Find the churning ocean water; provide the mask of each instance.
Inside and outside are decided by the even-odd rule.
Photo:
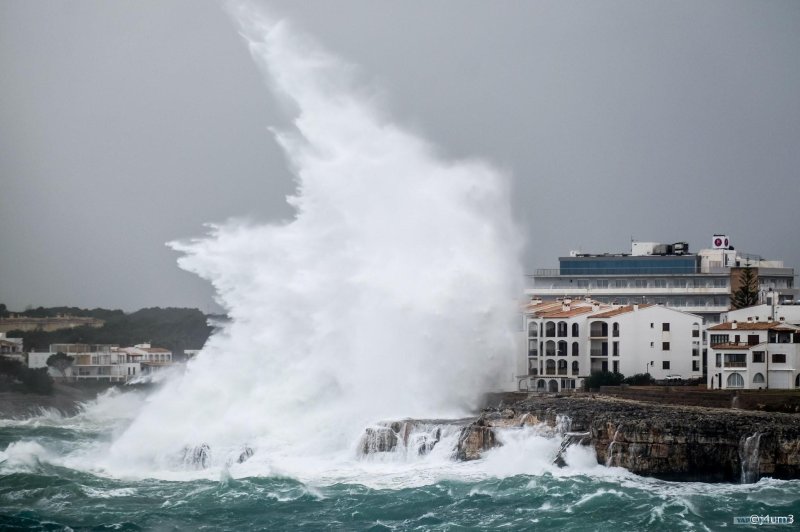
[[[733,526],[733,516],[800,514],[800,481],[761,480],[754,484],[674,483],[636,476],[624,470],[597,465],[589,449],[570,448],[564,469],[550,464],[561,439],[537,430],[514,429],[502,435],[505,446],[486,453],[484,459],[466,463],[450,459],[447,438],[441,439],[442,451],[423,456],[390,453],[382,457],[359,457],[354,449],[346,459],[332,457],[327,465],[316,464],[291,475],[266,470],[263,462],[255,463],[261,450],[257,448],[249,461],[202,469],[185,466],[166,471],[133,472],[119,476],[96,466],[124,421],[91,407],[71,419],[49,414],[25,420],[5,420],[0,426],[0,530],[254,530],[489,530],[500,529],[615,530],[716,530]]]

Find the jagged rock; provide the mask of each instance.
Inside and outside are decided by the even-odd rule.
[[[210,458],[210,447],[204,443],[200,445],[192,447],[188,446],[184,447],[182,460],[184,464],[199,469],[205,469],[208,465]]]
[[[480,459],[483,451],[499,446],[495,433],[492,427],[486,426],[485,422],[481,423],[479,420],[474,423],[462,429],[454,454],[456,459],[464,461]]]
[[[254,453],[253,449],[249,447],[245,447],[243,451],[239,456],[237,460],[237,463],[242,463],[249,459]]]

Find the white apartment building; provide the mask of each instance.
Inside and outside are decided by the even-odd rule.
[[[123,348],[110,344],[95,345],[85,344],[52,344],[47,352],[32,352],[28,354],[28,366],[32,368],[47,367],[46,361],[51,355],[62,352],[72,357],[74,362],[66,371],[66,375],[61,375],[57,370],[50,368],[49,373],[56,377],[66,377],[78,380],[104,380],[126,382],[140,376],[151,374],[172,364],[172,353],[165,349],[152,347],[149,343]]]
[[[526,342],[518,366],[518,388],[534,391],[557,391],[581,388],[583,380],[593,372],[614,371],[629,376],[640,373],[649,373],[658,380],[673,376],[685,379],[701,378],[703,374],[701,351],[703,319],[699,316],[655,305],[606,305],[590,299],[545,301],[536,299],[524,308]]]
[[[713,362],[708,371],[708,387],[714,389],[787,389],[800,388],[800,327],[779,321],[757,321],[752,318],[745,321],[728,321],[708,328],[710,358]]]

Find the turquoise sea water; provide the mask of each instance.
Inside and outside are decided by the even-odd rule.
[[[745,485],[666,482],[639,477],[618,469],[586,466],[586,454],[572,457],[580,463],[562,474],[559,470],[544,468],[538,473],[513,474],[519,462],[497,469],[498,458],[468,464],[432,462],[428,468],[442,472],[428,481],[410,482],[398,464],[384,472],[379,468],[342,482],[242,474],[237,479],[224,472],[215,474],[217,478],[187,478],[179,481],[150,478],[114,478],[100,472],[65,466],[62,459],[74,451],[110,439],[111,431],[96,424],[76,423],[50,418],[21,422],[4,421],[0,431],[0,530],[237,530],[258,529],[281,530],[441,530],[502,529],[517,530],[550,529],[579,530],[707,530],[752,528],[733,524],[733,516],[800,514],[800,482],[763,479],[756,484]],[[530,455],[529,462],[536,463],[541,457]]]

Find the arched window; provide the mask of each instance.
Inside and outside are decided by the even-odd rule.
[[[590,337],[608,337],[608,323],[600,321],[595,321],[590,324]]]
[[[560,337],[566,337],[567,335],[568,327],[566,322],[562,321],[558,322],[557,329],[557,336]]]
[[[577,375],[579,372],[579,365],[578,361],[573,361],[572,364],[572,373],[573,375]]]
[[[798,374],[795,380],[795,386],[796,388],[800,388],[800,374]]]
[[[538,325],[535,321],[530,321],[528,327],[528,336],[531,337],[538,337]]]
[[[550,321],[549,321],[545,323],[545,337],[555,337],[555,329],[556,327],[554,322]]]
[[[612,325],[612,336],[614,337],[618,337],[619,335],[619,323],[615,322]]]
[[[573,325],[572,323],[572,336],[574,337],[578,337],[579,335],[579,325],[578,323],[574,323]]]
[[[744,388],[744,380],[741,374],[737,373],[731,373],[727,379],[727,388]]]
[[[555,342],[551,340],[550,340],[546,342],[545,347],[545,355],[548,356],[555,356]]]
[[[567,351],[567,342],[562,340],[558,342],[558,346],[557,355],[560,356],[567,356],[568,352]]]
[[[551,359],[546,361],[546,365],[545,372],[546,375],[555,375],[555,372],[556,364],[554,360]]]
[[[756,373],[753,378],[753,383],[756,384],[761,384],[765,383],[765,379],[763,374],[761,373]]]
[[[546,381],[543,379],[541,379],[537,381],[537,391],[539,391],[544,392],[546,389]]]
[[[568,366],[566,360],[559,360],[558,363],[558,374],[561,375],[566,375]]]
[[[579,346],[578,342],[573,342],[572,345],[572,356],[579,356]]]
[[[548,391],[551,392],[558,392],[558,382],[555,380],[550,380],[548,384]]]

